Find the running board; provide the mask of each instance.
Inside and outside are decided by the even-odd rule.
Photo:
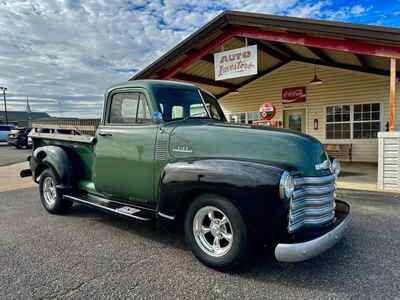
[[[107,212],[117,215],[122,216],[133,219],[143,221],[150,221],[155,219],[156,212],[150,209],[146,208],[142,208],[129,204],[119,202],[111,200],[98,196],[87,194],[76,194],[70,195],[65,193],[62,198],[75,202]]]

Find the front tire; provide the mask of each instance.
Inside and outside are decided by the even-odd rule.
[[[49,169],[44,170],[40,177],[39,183],[39,187],[41,202],[44,208],[49,212],[53,214],[61,214],[65,212],[68,208],[72,206],[72,202],[64,199],[62,193],[55,187],[60,183],[58,178],[52,169],[48,168]]]
[[[221,196],[209,194],[205,194],[198,197],[191,203],[187,211],[185,219],[185,239],[187,244],[194,254],[201,262],[210,267],[223,270],[233,269],[243,263],[247,255],[249,247],[248,242],[247,228],[239,211],[231,202]]]

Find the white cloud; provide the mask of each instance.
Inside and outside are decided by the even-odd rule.
[[[360,5],[356,5],[352,7],[351,6],[350,12],[355,15],[359,15],[365,13],[367,9],[364,7]]]
[[[309,3],[302,6],[298,6],[293,9],[289,12],[289,15],[292,16],[304,18],[312,18],[321,17],[322,13],[322,9],[330,3],[326,1],[318,1],[320,2],[313,3]]]
[[[334,20],[344,20],[362,15],[372,9],[372,6],[366,7],[359,5],[349,6],[335,7],[333,1],[327,0],[323,0],[317,2],[300,5],[295,7],[289,11],[289,15],[298,17],[309,18],[316,18]]]
[[[236,0],[207,1],[203,0],[121,0],[117,1],[101,0],[0,0],[0,84],[9,87],[9,108],[14,109],[25,109],[25,95],[30,96],[30,103],[33,111],[49,111],[56,114],[60,109],[58,103],[61,98],[67,116],[98,116],[102,103],[102,96],[106,87],[114,83],[127,80],[134,73],[147,65],[184,38],[221,12],[227,9],[276,14],[285,14],[303,17],[332,18],[343,19],[347,16],[363,14],[367,9],[362,6],[343,7],[335,12],[328,1],[310,2],[305,3],[299,0],[272,0],[268,1]]]

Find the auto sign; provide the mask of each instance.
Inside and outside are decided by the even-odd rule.
[[[214,64],[215,80],[222,80],[239,77],[257,74],[257,45],[250,46],[222,52],[214,54]]]

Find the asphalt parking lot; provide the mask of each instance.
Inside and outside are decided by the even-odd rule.
[[[27,156],[33,151],[30,149],[16,149],[15,147],[7,145],[8,144],[4,142],[0,142],[0,167],[2,166],[11,165],[20,162],[26,161]]]
[[[221,273],[208,268],[199,263],[185,246],[181,233],[168,233],[150,224],[135,223],[80,206],[74,206],[69,213],[63,216],[50,215],[41,208],[35,187],[0,193],[0,299],[57,298],[75,299],[100,298],[145,298],[172,299],[178,298],[217,299],[223,298],[268,299],[308,298],[313,299],[379,299],[400,299],[400,196],[364,192],[340,194],[341,198],[346,198],[353,206],[353,226],[342,241],[324,255],[306,262],[294,264],[278,263],[265,252],[252,263],[233,273]]]

